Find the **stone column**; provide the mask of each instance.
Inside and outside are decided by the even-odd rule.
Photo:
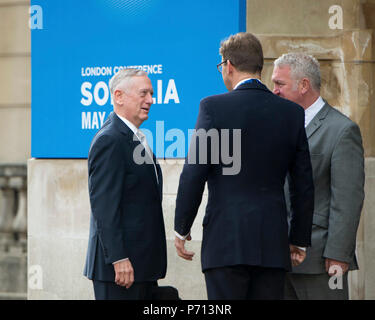
[[[18,208],[15,216],[12,223],[12,231],[18,235],[18,240],[21,248],[25,253],[27,246],[27,185],[25,177],[11,177],[9,183],[11,187],[15,189],[18,197]]]
[[[26,254],[26,165],[18,165],[10,164],[8,165],[0,165],[0,192],[1,196],[0,203],[0,299],[26,299],[26,294],[27,263]]]
[[[0,178],[0,191],[1,195],[0,210],[0,251],[7,251],[10,244],[12,240],[12,225],[14,217],[14,213],[15,197],[14,190],[10,188],[9,183],[9,178],[4,176]]]

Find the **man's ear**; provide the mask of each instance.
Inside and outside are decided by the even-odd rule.
[[[228,74],[229,74],[233,73],[234,67],[230,60],[227,60],[226,64],[227,66],[227,70]]]
[[[124,95],[123,91],[119,90],[115,90],[113,94],[113,98],[114,102],[118,105],[122,105],[123,103]]]
[[[306,94],[311,89],[311,85],[309,79],[305,78],[303,78],[300,82],[301,89],[300,89],[302,94]]]

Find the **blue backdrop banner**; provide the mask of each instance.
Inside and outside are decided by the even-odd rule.
[[[227,91],[215,66],[220,62],[219,47],[221,41],[231,35],[246,29],[246,0],[177,0],[31,0],[30,25],[32,32],[32,156],[36,158],[86,158],[92,138],[99,129],[113,108],[108,85],[109,79],[121,69],[127,67],[140,68],[148,72],[154,88],[154,101],[148,119],[142,126],[149,143],[158,158],[182,158],[186,155],[189,141],[198,113],[200,100],[206,96]]]

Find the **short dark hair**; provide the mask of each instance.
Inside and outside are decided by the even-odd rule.
[[[221,46],[219,52],[223,59],[223,61],[228,60],[234,65],[236,69],[242,72],[256,73],[260,74],[263,68],[263,52],[261,44],[257,37],[250,33],[241,32],[231,36],[227,39],[221,42]]]

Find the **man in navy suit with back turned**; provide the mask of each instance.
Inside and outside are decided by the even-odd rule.
[[[134,69],[124,69],[115,75],[109,83],[114,105],[114,110],[92,141],[88,157],[89,179],[89,191],[91,207],[90,234],[84,275],[93,280],[95,299],[106,300],[120,299],[125,300],[153,299],[157,286],[157,280],[165,276],[167,263],[166,252],[166,243],[162,207],[162,172],[139,127],[147,118],[152,102],[153,88],[146,72]]]
[[[310,246],[314,195],[310,156],[304,126],[304,112],[297,104],[273,95],[260,80],[263,63],[262,47],[258,39],[250,33],[240,33],[230,37],[221,44],[220,53],[223,60],[218,66],[229,93],[207,97],[201,101],[196,127],[197,131],[218,130],[219,143],[207,138],[205,150],[198,134],[192,137],[189,154],[181,175],[176,203],[175,226],[176,237],[175,244],[179,256],[190,261],[195,253],[185,250],[185,240],[191,240],[190,230],[198,210],[206,181],[208,185],[208,202],[204,219],[201,259],[209,299],[283,299],[285,273],[294,265],[301,263],[305,257],[305,247]],[[288,231],[287,213],[283,187],[288,172],[290,177],[290,196],[293,212],[289,236]],[[230,172],[221,154],[225,150],[232,150],[234,158],[240,157],[240,170]],[[235,138],[234,130],[241,130],[239,151],[234,148],[236,141],[226,146],[220,133],[225,129],[229,129]],[[201,164],[198,160],[202,152],[206,152],[207,162]],[[219,161],[210,161],[217,157],[211,153],[217,150],[221,156]]]

